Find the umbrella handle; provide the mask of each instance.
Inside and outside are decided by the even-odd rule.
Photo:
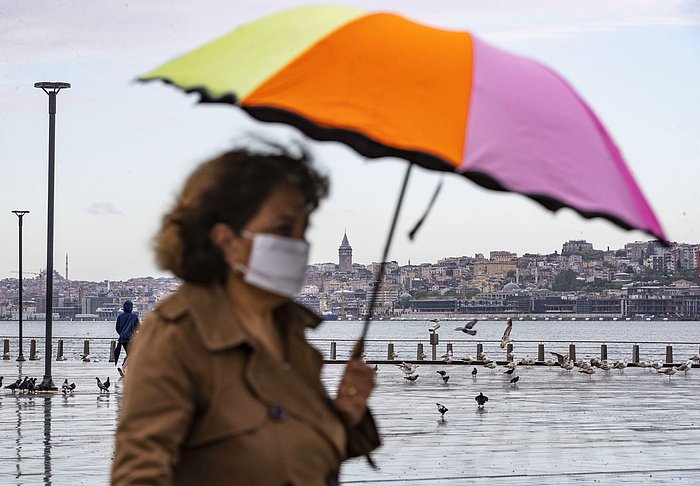
[[[353,350],[352,357],[354,359],[360,358],[364,350],[364,346],[369,326],[373,316],[373,311],[377,301],[379,289],[384,279],[386,264],[393,237],[405,194],[410,174],[414,163],[408,162],[402,185],[385,246],[381,262],[378,276],[374,284],[368,311],[363,327],[362,333]]]

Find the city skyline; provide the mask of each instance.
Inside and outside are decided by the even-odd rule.
[[[36,81],[67,81],[73,87],[59,96],[57,109],[55,268],[62,271],[64,255],[69,253],[71,278],[121,280],[131,275],[167,275],[155,267],[151,246],[161,218],[194,165],[233,145],[250,145],[251,133],[284,141],[304,139],[293,129],[255,123],[235,107],[195,105],[196,98],[158,83],[134,84],[135,77],[254,18],[282,9],[306,4],[297,0],[262,1],[233,7],[223,0],[205,0],[197,5],[166,3],[160,0],[129,5],[111,0],[97,4],[81,0],[59,5],[50,2],[20,3],[0,0],[0,41],[4,76],[0,83],[0,141],[3,175],[0,179],[0,279],[16,276],[17,264],[17,220],[11,210],[31,210],[24,220],[24,269],[27,275],[46,266],[47,97],[33,86]],[[563,74],[596,111],[618,145],[671,240],[682,242],[700,241],[700,194],[695,185],[700,176],[697,107],[700,99],[694,80],[700,78],[700,60],[695,49],[700,38],[700,4],[689,1],[556,2],[552,0],[484,2],[448,0],[435,5],[417,1],[347,0],[346,4],[371,11],[389,10],[433,26],[470,31],[497,46],[539,60]],[[625,242],[646,239],[640,232],[626,232],[602,220],[585,220],[568,209],[553,214],[521,196],[484,190],[461,177],[418,169],[413,172],[389,259],[401,262],[435,261],[445,255],[468,255],[502,247],[520,254],[553,252],[552,242],[583,238],[600,247],[621,247]],[[338,239],[345,227],[356,244],[354,260],[368,262],[379,260],[406,163],[392,158],[368,162],[338,143],[309,143],[320,166],[332,179],[331,195],[314,216],[308,237],[312,244],[311,262],[335,261]],[[445,185],[429,217],[413,242],[405,236],[423,212],[439,180]]]

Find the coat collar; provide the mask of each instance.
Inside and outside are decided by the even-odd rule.
[[[167,320],[175,320],[185,314],[190,315],[205,348],[214,352],[232,348],[247,342],[251,342],[252,338],[235,314],[224,289],[220,286],[208,287],[185,283],[170,297],[159,306],[158,313]],[[295,331],[303,333],[305,327],[310,327],[314,328],[323,320],[312,312],[293,301],[289,301],[275,310],[275,320]]]

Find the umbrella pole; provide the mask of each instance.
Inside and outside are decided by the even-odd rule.
[[[408,164],[394,213],[388,236],[385,245],[381,262],[378,276],[374,283],[373,290],[371,296],[370,303],[363,327],[362,333],[354,348],[352,357],[357,358],[361,356],[364,350],[364,345],[369,326],[373,316],[373,311],[378,299],[378,293],[385,274],[385,269],[393,237],[405,194],[409,178],[414,163],[408,162]]]

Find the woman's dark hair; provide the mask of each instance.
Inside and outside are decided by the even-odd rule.
[[[238,235],[274,190],[281,186],[289,186],[297,189],[302,194],[309,212],[313,211],[328,192],[328,179],[312,168],[309,156],[304,152],[298,159],[285,152],[271,154],[255,153],[245,150],[232,150],[202,164],[189,176],[172,210],[164,216],[160,230],[155,238],[156,259],[161,268],[172,271],[176,276],[188,282],[208,285],[225,283],[228,269],[222,253],[211,241],[210,231],[216,223],[225,223]]]

